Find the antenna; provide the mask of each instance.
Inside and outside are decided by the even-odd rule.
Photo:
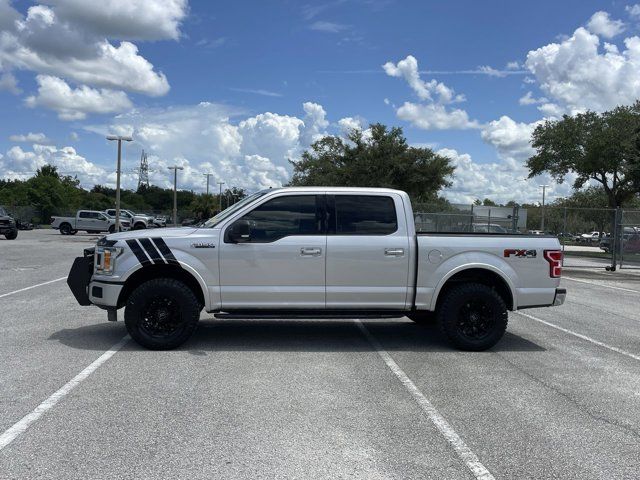
[[[138,189],[144,184],[147,187],[149,187],[149,173],[148,160],[147,155],[143,149],[142,152],[140,162],[139,172]]]

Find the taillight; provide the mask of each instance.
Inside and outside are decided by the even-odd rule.
[[[543,255],[545,259],[549,264],[549,274],[551,278],[557,278],[561,277],[562,269],[562,250],[544,250]]]

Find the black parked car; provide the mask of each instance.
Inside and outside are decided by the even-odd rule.
[[[7,240],[12,240],[17,238],[18,232],[15,220],[8,214],[4,208],[0,206],[0,235],[4,235]]]

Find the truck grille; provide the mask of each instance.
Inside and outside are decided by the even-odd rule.
[[[10,221],[6,219],[0,219],[0,225],[9,225],[10,223]]]

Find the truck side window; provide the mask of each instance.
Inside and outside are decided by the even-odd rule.
[[[387,196],[353,195],[335,195],[335,208],[330,209],[329,220],[329,232],[338,235],[386,235],[396,232],[398,227],[395,204],[392,198]]]
[[[91,218],[90,212],[83,211],[79,213],[79,218]]]
[[[275,241],[286,236],[299,235],[322,235],[322,215],[316,195],[293,195],[275,198],[264,203],[245,215],[243,219],[250,222],[251,243],[266,243]]]

